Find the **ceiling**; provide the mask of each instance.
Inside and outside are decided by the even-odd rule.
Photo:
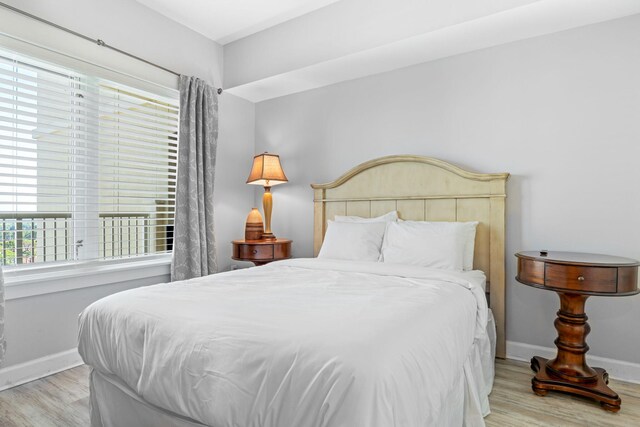
[[[135,0],[223,45],[223,85],[225,92],[256,102],[343,82],[468,52],[640,13],[640,0],[188,0]]]
[[[640,13],[640,0],[493,0],[489,1],[467,0],[377,0],[365,5],[366,0],[344,0],[224,46],[224,91],[254,102],[258,102],[394,70],[443,58]]]
[[[191,0],[187,1],[169,0],[135,0],[140,3],[186,26],[223,45],[331,4],[340,0]]]

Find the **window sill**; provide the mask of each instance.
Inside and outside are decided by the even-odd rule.
[[[170,274],[171,255],[165,255],[142,260],[109,262],[99,261],[42,267],[4,269],[5,284],[5,299],[9,300],[104,285],[155,277],[162,277]]]

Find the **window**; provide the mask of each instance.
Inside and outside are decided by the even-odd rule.
[[[172,248],[177,160],[178,99],[145,91],[0,49],[0,264],[9,265],[125,258],[170,252]]]

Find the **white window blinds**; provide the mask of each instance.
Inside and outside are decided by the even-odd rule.
[[[3,265],[131,257],[169,252],[172,248],[176,174],[177,137],[179,112],[178,99],[151,93],[0,49],[0,260]]]

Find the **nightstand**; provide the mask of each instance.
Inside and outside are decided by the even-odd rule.
[[[606,411],[618,412],[622,401],[617,394],[608,387],[608,375],[603,368],[592,368],[587,365],[585,358],[588,348],[585,339],[590,330],[584,308],[588,296],[619,296],[634,295],[638,293],[638,261],[626,258],[603,255],[566,252],[542,252],[520,252],[515,255],[518,259],[518,273],[516,279],[526,285],[556,292],[560,298],[560,309],[554,324],[559,335],[556,340],[557,354],[555,358],[548,360],[536,355],[531,361],[531,368],[537,373],[532,380],[532,390],[542,397],[549,391],[559,391],[596,399]]]
[[[291,258],[291,248],[292,240],[279,238],[272,240],[235,240],[232,242],[233,246],[233,252],[232,259],[240,261],[247,261],[252,262],[257,266],[263,265],[273,261],[281,260]]]

